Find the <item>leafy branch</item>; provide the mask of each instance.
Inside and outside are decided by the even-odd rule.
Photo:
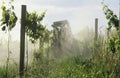
[[[12,5],[12,2],[9,2],[9,5],[8,6],[11,6],[7,8],[5,5],[4,1],[3,4],[1,8],[2,9],[2,17],[0,21],[1,22],[2,29],[3,31],[7,31],[8,28],[8,31],[11,31],[15,26],[17,21],[17,17],[14,11],[14,6]],[[12,0],[13,1],[13,0]]]
[[[39,36],[43,36],[43,31],[44,33],[45,28],[41,23],[41,22],[45,16],[46,11],[45,13],[44,11],[41,15],[39,15],[35,12],[29,13],[27,11],[26,18],[26,27],[25,28],[27,36],[29,36],[31,42],[33,43],[37,42],[35,41],[41,37]]]
[[[119,25],[119,21],[117,15],[114,14],[112,10],[107,7],[109,6],[104,5],[103,8],[104,13],[106,16],[107,21],[108,19],[108,26],[110,27],[106,28],[109,30],[113,27],[115,27],[118,31],[119,27],[118,29]]]

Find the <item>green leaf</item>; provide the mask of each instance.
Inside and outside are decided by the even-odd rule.
[[[12,10],[14,10],[14,6],[13,5],[11,6]]]
[[[6,8],[4,5],[2,6],[1,7],[2,10],[6,10]]]
[[[11,2],[14,2],[14,0],[11,0]]]
[[[111,15],[106,15],[106,19],[110,19]]]
[[[4,25],[2,28],[2,31],[5,31],[6,27]]]

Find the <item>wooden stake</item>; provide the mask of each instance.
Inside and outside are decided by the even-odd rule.
[[[96,53],[96,42],[98,38],[98,18],[96,18],[95,21],[95,33],[94,42],[93,55],[97,54]]]
[[[20,78],[22,78],[22,77],[24,74],[24,64],[25,50],[25,27],[26,13],[26,5],[22,5],[21,14],[21,28],[20,41],[20,69],[19,67]]]
[[[95,21],[95,41],[97,41],[98,37],[98,18],[96,18]]]

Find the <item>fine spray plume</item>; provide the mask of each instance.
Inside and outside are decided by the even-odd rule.
[[[91,29],[87,28],[83,29],[84,30],[74,35],[72,33],[70,25],[68,21],[69,20],[63,20],[61,21],[57,21],[53,22],[52,26],[53,28],[53,32],[52,36],[53,36],[52,38],[53,40],[51,44],[52,47],[51,48],[50,52],[49,52],[51,57],[57,59],[62,59],[72,57],[79,57],[83,58],[86,57],[90,57],[92,53],[90,53],[89,47],[91,40],[92,42],[93,35],[93,31]],[[89,34],[91,35],[88,35]]]

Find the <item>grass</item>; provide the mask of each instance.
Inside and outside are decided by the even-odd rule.
[[[18,66],[17,66],[14,64],[10,64],[8,70],[9,71],[7,71],[5,66],[1,66],[0,69],[0,78],[16,78],[18,75]]]
[[[26,78],[28,77],[31,78],[119,78],[120,71],[119,73],[120,68],[120,64],[118,62],[119,59],[118,56],[114,55],[110,53],[102,53],[97,55],[95,55],[97,56],[93,58],[84,59],[79,56],[75,57],[70,57],[63,60],[59,62],[58,62],[54,60],[49,60],[44,57],[42,58],[41,62],[40,59],[35,63],[30,70],[26,75]],[[44,61],[43,59],[44,58]]]
[[[101,53],[97,55],[95,56],[97,57],[94,57],[86,59],[81,58],[80,56],[72,57],[67,58],[58,62],[54,59],[52,59],[50,60],[43,56],[38,59],[37,57],[37,61],[35,58],[33,64],[30,65],[27,71],[25,71],[25,75],[24,78],[119,78],[120,70],[119,55],[115,55],[110,53]],[[8,78],[17,78],[18,76],[18,66],[12,64],[10,65],[9,66]],[[0,67],[0,78],[6,78],[6,70],[4,66],[2,67]],[[41,53],[40,55],[42,55]]]

